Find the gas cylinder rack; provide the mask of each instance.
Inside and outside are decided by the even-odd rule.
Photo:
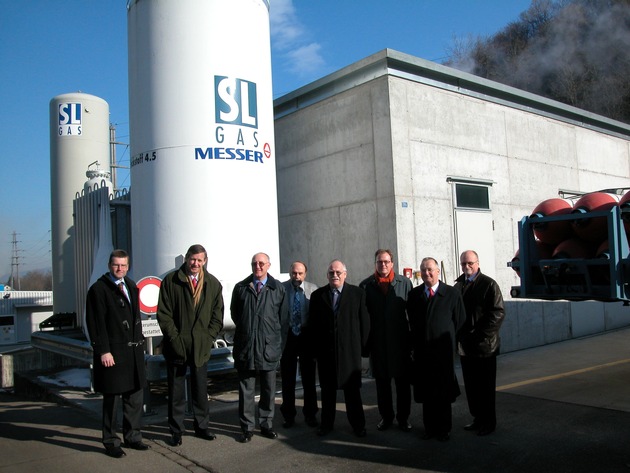
[[[626,231],[630,224],[630,208],[616,205],[605,211],[599,211],[549,216],[533,215],[523,218],[518,224],[519,251],[513,260],[507,264],[520,275],[520,285],[511,287],[511,297],[536,299],[581,301],[586,300],[611,301],[623,301],[627,306],[630,299],[630,253]],[[535,236],[535,228],[554,222],[570,222],[573,226],[587,225],[593,221],[606,226],[608,245],[604,251],[594,252],[590,257],[576,257],[566,252],[560,252],[552,256],[542,251],[540,243]]]

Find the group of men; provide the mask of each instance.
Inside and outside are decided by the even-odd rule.
[[[293,427],[297,416],[295,391],[298,365],[303,389],[303,412],[305,423],[323,437],[333,430],[338,390],[343,390],[348,421],[357,437],[366,436],[366,424],[361,395],[362,357],[368,357],[377,392],[378,408],[381,418],[376,430],[385,431],[396,421],[401,430],[409,433],[412,392],[415,401],[423,404],[424,437],[447,441],[451,430],[451,405],[460,393],[455,371],[455,356],[459,352],[469,408],[474,421],[463,428],[485,436],[496,429],[495,397],[496,359],[500,347],[499,330],[505,314],[501,292],[496,282],[480,272],[478,254],[470,249],[460,254],[462,273],[453,287],[441,282],[438,262],[433,258],[423,258],[420,269],[423,284],[414,288],[409,279],[394,272],[392,251],[380,248],[375,254],[375,272],[356,286],[346,282],[347,268],[341,260],[332,260],[327,269],[328,284],[319,288],[306,280],[307,264],[296,260],[289,269],[290,279],[282,284],[268,273],[271,265],[268,254],[258,253],[251,258],[252,274],[234,286],[230,304],[231,317],[235,324],[233,356],[239,383],[239,404],[240,442],[247,443],[253,438],[257,413],[262,437],[277,439],[274,426],[276,371],[281,371],[283,427]],[[207,364],[214,343],[223,326],[224,306],[220,281],[206,270],[207,252],[200,244],[189,247],[183,265],[165,276],[160,288],[157,317],[163,336],[163,352],[167,366],[168,394],[168,421],[173,447],[183,444],[186,373],[190,372],[194,433],[199,438],[212,441],[216,436],[208,428]],[[108,455],[119,458],[125,455],[115,425],[118,396],[123,397],[123,446],[141,451],[150,448],[142,440],[140,428],[144,382],[143,344],[137,286],[126,276],[130,259],[123,250],[115,250],[110,256],[109,269],[89,290],[86,307],[87,328],[94,351],[95,390],[103,393],[103,443]],[[319,379],[321,398],[321,423],[317,419],[316,372]],[[256,379],[260,382],[260,401],[255,403]],[[395,410],[392,381],[396,390]]]

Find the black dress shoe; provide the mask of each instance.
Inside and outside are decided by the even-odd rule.
[[[412,429],[412,425],[407,421],[403,421],[405,422],[399,422],[399,429],[403,431],[404,432],[410,432]]]
[[[200,430],[195,432],[195,436],[202,439],[206,440],[211,441],[216,439],[216,435],[210,431],[208,430]]]
[[[174,446],[181,446],[182,444],[182,436],[183,435],[174,433],[171,438],[169,445]]]
[[[283,426],[285,428],[289,428],[293,427],[294,423],[295,423],[294,419],[288,419],[284,421]]]
[[[114,458],[120,458],[125,456],[126,454],[122,449],[121,447],[108,446],[107,448],[106,446],[106,455],[107,455]]]
[[[480,429],[481,425],[477,421],[473,421],[473,422],[469,424],[464,426],[464,430],[469,431],[475,431]]]
[[[378,431],[384,431],[388,429],[392,424],[392,421],[388,421],[384,419],[381,419],[379,423],[378,423],[376,427]]]
[[[436,436],[437,440],[441,442],[445,442],[449,440],[450,438],[450,437],[449,433],[443,433],[445,434],[440,434]]]
[[[493,427],[485,426],[481,426],[483,427],[480,427],[477,433],[478,436],[485,436],[491,434],[496,429]]]
[[[354,430],[355,435],[360,438],[366,437],[367,433],[365,428],[361,429],[358,429]]]
[[[150,447],[146,444],[141,441],[136,441],[138,442],[125,442],[124,445],[127,448],[134,449],[132,450],[144,451],[148,450]]]
[[[305,418],[305,423],[310,427],[318,427],[319,424],[315,416],[309,416]]]
[[[278,436],[276,432],[273,429],[261,428],[261,435],[269,439],[276,439]]]
[[[321,426],[317,431],[317,435],[320,436],[325,436],[329,434],[332,430],[332,428]]]
[[[238,440],[242,443],[246,443],[250,442],[253,436],[253,433],[250,431],[244,431],[241,436]]]

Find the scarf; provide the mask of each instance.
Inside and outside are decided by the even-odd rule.
[[[194,307],[196,308],[198,306],[201,296],[203,286],[204,278],[204,272],[202,267],[199,273],[197,280],[197,287],[195,288],[192,283],[192,277],[187,277],[188,281],[189,287],[193,296]]]
[[[378,286],[383,295],[386,295],[390,286],[392,281],[394,280],[395,274],[392,269],[387,277],[382,277],[375,271],[375,278]]]

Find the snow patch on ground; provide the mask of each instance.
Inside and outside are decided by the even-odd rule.
[[[45,376],[38,376],[38,380],[44,383],[64,387],[72,387],[86,389],[90,389],[90,370],[86,368],[73,368],[67,370]]]

